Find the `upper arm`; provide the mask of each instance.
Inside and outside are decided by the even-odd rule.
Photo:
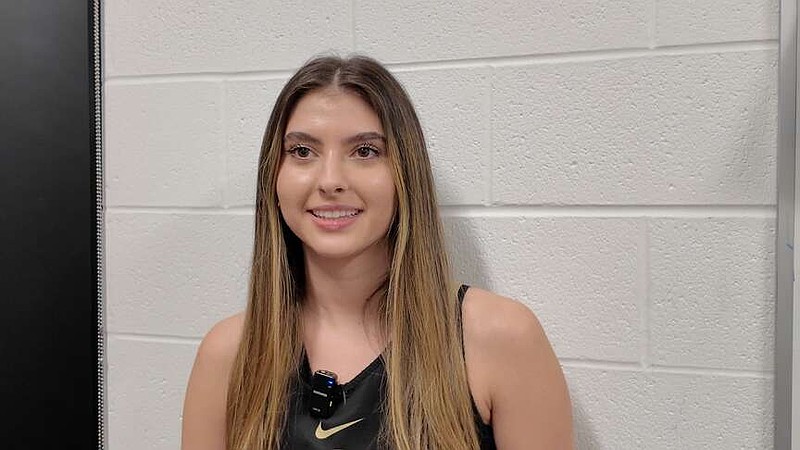
[[[567,387],[562,370],[542,327],[532,311],[521,303],[483,291],[483,307],[477,302],[482,324],[476,327],[477,336],[472,339],[481,350],[473,354],[483,355],[481,365],[488,369],[485,381],[491,407],[491,422],[498,448],[505,450],[526,449],[538,449],[557,450],[573,448],[571,407]]]
[[[181,450],[225,450],[226,401],[229,375],[238,349],[244,315],[240,314],[224,320],[215,325],[203,339],[198,349],[187,387],[183,408]]]

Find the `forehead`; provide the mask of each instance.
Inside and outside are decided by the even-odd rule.
[[[349,91],[337,89],[324,89],[310,92],[301,98],[295,106],[286,127],[286,134],[297,131],[322,137],[331,136],[349,135],[366,132],[372,132],[383,133],[383,128],[379,118],[370,105],[359,96]]]

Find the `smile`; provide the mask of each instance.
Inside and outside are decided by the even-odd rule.
[[[334,231],[343,230],[355,222],[363,210],[351,209],[346,210],[309,210],[312,220],[318,227],[326,231]]]
[[[325,219],[339,219],[355,217],[363,211],[354,209],[352,210],[313,210],[309,211],[312,215],[318,218]]]

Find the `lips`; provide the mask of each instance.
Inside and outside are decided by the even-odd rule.
[[[336,231],[347,227],[354,222],[364,210],[341,205],[327,205],[307,210],[316,225],[326,231]]]

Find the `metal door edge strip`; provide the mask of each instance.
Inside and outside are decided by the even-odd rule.
[[[105,387],[106,375],[106,369],[105,302],[104,239],[105,215],[104,192],[103,125],[102,99],[103,95],[102,50],[102,6],[100,0],[92,0],[91,18],[92,34],[92,80],[94,116],[94,131],[95,219],[95,228],[96,242],[95,253],[96,275],[96,313],[97,399],[97,448],[101,450],[106,449],[106,391]]]

